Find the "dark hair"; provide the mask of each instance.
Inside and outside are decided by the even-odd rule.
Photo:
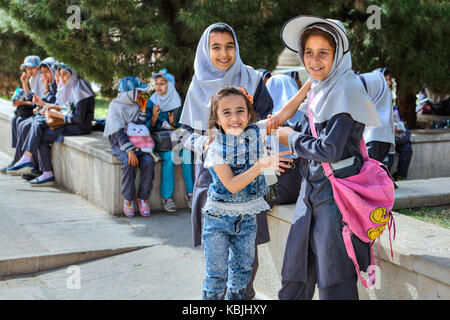
[[[254,109],[252,104],[242,90],[236,87],[232,86],[226,86],[215,93],[212,98],[210,111],[210,115],[208,124],[208,128],[210,131],[214,128],[221,130],[218,125],[216,121],[218,117],[217,115],[217,111],[220,100],[225,97],[231,95],[237,95],[242,96],[245,100],[247,110],[250,116],[249,124],[256,122],[258,119],[258,115]]]
[[[232,29],[227,25],[223,23],[218,23],[210,30],[210,34],[213,33],[229,33],[233,38],[234,40],[234,37]]]
[[[336,48],[336,43],[334,37],[329,33],[320,29],[316,28],[312,28],[307,30],[302,33],[301,38],[301,46],[303,53],[305,49],[305,45],[308,38],[313,35],[320,35],[324,37],[335,50]]]

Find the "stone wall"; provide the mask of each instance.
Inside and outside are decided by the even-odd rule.
[[[108,139],[102,136],[102,132],[93,132],[89,135],[65,137],[63,142],[59,144],[53,144],[52,151],[52,163],[57,185],[79,195],[112,214],[121,214],[123,210],[123,198],[120,193],[121,187],[121,166],[119,160],[112,155]],[[0,151],[12,157],[15,151],[11,146],[11,119],[14,109],[8,101],[0,99]],[[187,208],[187,203],[185,199],[185,188],[180,165],[175,165],[175,183],[174,200],[178,208]],[[162,204],[160,196],[161,164],[157,163],[155,167],[155,173],[150,201],[152,210],[162,210]],[[137,178],[136,185],[140,182]]]
[[[391,259],[388,232],[384,232],[381,238],[381,268],[377,274],[377,282],[374,289],[365,289],[358,280],[358,287],[360,299],[380,300],[402,300],[417,299],[446,300],[450,299],[450,259],[449,248],[450,230],[431,224],[422,222],[416,219],[394,213],[397,232],[396,239],[393,243],[394,259]],[[256,290],[271,299],[278,299],[277,295],[281,285],[281,270],[285,245],[295,207],[294,203],[289,205],[275,206],[268,215],[268,222],[271,240],[268,244],[258,246],[259,262],[259,268],[255,283]],[[378,252],[374,247],[375,258]],[[317,299],[317,291],[314,298]],[[366,274],[361,273],[367,278]]]

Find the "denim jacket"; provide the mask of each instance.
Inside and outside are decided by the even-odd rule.
[[[232,193],[223,185],[213,167],[220,164],[228,164],[234,175],[241,174],[250,168],[259,160],[264,156],[264,136],[257,124],[252,124],[247,127],[240,136],[233,136],[225,135],[221,132],[217,132],[214,140],[207,151],[204,166],[210,170],[213,180],[208,191],[208,200],[205,207],[220,214],[229,215],[252,213],[257,213],[263,210],[267,209],[267,204],[263,198],[269,190],[263,174],[258,175],[252,182],[235,194]],[[232,204],[241,204],[242,210],[238,209],[239,206],[233,206]],[[220,206],[229,213],[219,210]],[[210,206],[213,202],[214,205]]]

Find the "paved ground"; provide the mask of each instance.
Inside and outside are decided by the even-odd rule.
[[[192,248],[190,214],[189,210],[181,210],[174,214],[167,214],[163,212],[154,212],[151,217],[145,218],[138,216],[131,219],[124,217],[114,217],[75,195],[56,188],[32,188],[23,178],[0,174],[0,272],[3,276],[0,282],[0,299],[200,299],[204,265],[201,248]],[[0,154],[0,166],[7,164],[8,158]],[[118,255],[86,262],[94,258],[98,258],[126,251]],[[76,289],[78,274],[80,281],[80,289]],[[67,269],[67,265],[74,265],[80,268]],[[48,271],[47,269],[58,265],[62,267]],[[23,272],[29,275],[16,275]],[[5,277],[5,273],[14,275]]]
[[[154,212],[151,217],[145,218],[138,216],[134,218],[114,217],[78,196],[56,187],[48,188],[34,188],[21,178],[0,173],[0,299],[140,299],[171,300],[200,299],[204,265],[202,249],[192,247],[190,212],[185,209],[173,214]],[[429,200],[435,205],[450,203],[450,178],[399,182],[400,188],[396,193],[396,199],[404,201],[420,198],[420,204],[426,206]],[[11,159],[0,152],[0,168],[8,163]],[[266,299],[263,295],[257,294],[257,299]]]

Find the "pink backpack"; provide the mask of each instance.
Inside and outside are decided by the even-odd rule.
[[[369,268],[369,276],[370,286],[361,275],[359,267],[351,240],[351,234],[355,234],[359,239],[367,243],[371,243],[370,249],[371,255],[371,265],[374,266],[373,251],[372,246],[375,241],[381,235],[387,224],[389,231],[389,237],[391,248],[391,256],[393,256],[391,237],[391,226],[394,225],[394,240],[395,238],[395,225],[393,216],[391,211],[394,203],[395,191],[396,186],[387,169],[383,164],[369,157],[365,143],[362,137],[360,144],[360,151],[364,159],[364,163],[359,173],[355,175],[344,178],[336,178],[330,165],[327,163],[321,162],[326,176],[330,181],[332,186],[334,198],[343,218],[343,225],[342,234],[347,252],[354,265],[359,278],[365,287],[369,288],[375,284],[375,268]],[[313,91],[311,91],[311,96],[308,104],[309,120],[312,133],[314,137],[318,137],[313,121],[313,115],[310,110],[309,106],[314,97]],[[380,258],[380,243],[378,243],[378,262]]]

